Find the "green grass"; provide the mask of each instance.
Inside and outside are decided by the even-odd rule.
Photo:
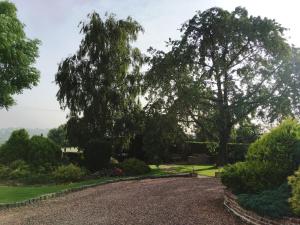
[[[12,203],[26,200],[32,198],[40,196],[46,194],[58,192],[64,190],[71,188],[83,186],[83,185],[94,184],[102,183],[113,178],[100,178],[102,179],[84,181],[80,182],[73,183],[67,184],[54,185],[54,184],[50,185],[36,186],[0,186],[0,203]]]
[[[105,183],[105,181],[119,178],[104,177],[104,178],[73,183],[67,184],[54,185],[54,184],[49,185],[35,186],[12,186],[0,185],[0,203],[11,203],[23,201],[29,199],[43,195],[57,192],[65,190],[71,188],[79,187],[84,185]],[[160,165],[158,169],[155,165],[150,165],[152,171],[148,175],[157,175],[155,176],[164,175],[182,173],[186,173],[195,172],[200,175],[210,176],[214,176],[216,171],[221,171],[214,166],[210,165],[181,165],[169,164],[167,165]]]
[[[155,175],[175,174],[178,173],[189,173],[194,172],[198,174],[198,175],[209,176],[215,176],[215,172],[218,172],[222,170],[218,168],[213,165],[185,165],[171,164],[167,164],[165,165],[160,165],[158,169],[155,165],[150,165],[152,171],[151,173]]]

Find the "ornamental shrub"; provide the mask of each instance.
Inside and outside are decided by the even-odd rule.
[[[285,182],[287,177],[293,173],[299,161],[299,130],[300,128],[298,123],[294,120],[288,119],[265,135],[260,138],[250,146],[246,158],[246,162],[242,163],[238,163],[230,166],[226,166],[222,175],[221,176],[222,182],[234,192],[237,193],[257,193],[264,190],[273,188]]]
[[[83,170],[79,167],[73,164],[68,164],[70,165],[64,165],[60,166],[53,172],[53,176],[56,181],[61,182],[71,182],[80,180],[85,174],[85,171]]]
[[[290,205],[293,211],[296,215],[300,216],[300,167],[295,173],[294,175],[289,177],[288,180],[292,190],[292,195],[290,199],[289,200]]]
[[[253,211],[263,216],[267,216],[275,218],[279,218],[284,216],[288,216],[292,214],[289,206],[288,199],[291,194],[290,188],[287,183],[285,183],[275,189],[263,191],[258,194],[244,194],[238,195],[238,201],[241,206],[245,208]]]
[[[226,166],[223,173],[221,175],[221,179],[224,185],[231,189],[234,193],[238,194],[243,193],[255,193],[259,192],[263,190],[269,189],[279,185],[286,180],[286,175],[285,171],[281,170],[281,168],[274,168],[272,163],[268,162],[251,161],[249,162],[239,162],[235,164]]]
[[[110,142],[106,140],[93,139],[88,142],[87,146],[84,150],[84,157],[86,168],[93,172],[98,171],[109,166],[110,160],[112,153],[112,146]]]
[[[133,158],[131,158],[126,160],[121,163],[120,163],[119,167],[124,170],[125,175],[142,175],[147,173],[150,172],[151,169],[150,168],[146,163],[140,160]]]
[[[250,146],[246,156],[246,161],[268,161],[273,163],[274,167],[279,166],[284,170],[288,170],[287,173],[291,173],[298,168],[297,161],[300,160],[296,158],[300,145],[299,146],[300,134],[300,126],[296,120],[288,119],[284,121],[278,126],[270,131],[270,132],[263,135],[256,141],[252,144]]]

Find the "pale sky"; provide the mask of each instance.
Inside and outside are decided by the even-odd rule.
[[[178,29],[182,24],[193,16],[197,10],[203,11],[211,7],[221,7],[231,11],[238,6],[246,7],[250,14],[257,15],[274,19],[285,27],[290,29],[286,35],[290,43],[300,46],[300,15],[299,11],[300,1],[296,0],[274,1],[276,0],[46,0],[12,0],[17,6],[19,19],[26,25],[25,31],[30,38],[37,38],[41,40],[40,53],[36,66],[40,70],[41,74],[39,85],[30,90],[26,90],[20,95],[16,97],[17,105],[12,106],[8,111],[4,110],[0,110],[0,128],[13,127],[36,128],[51,128],[56,127],[66,121],[66,112],[61,111],[55,95],[58,89],[54,82],[54,76],[57,70],[59,62],[66,57],[74,53],[78,48],[81,37],[79,33],[78,25],[81,20],[85,20],[88,13],[95,11],[103,15],[107,12],[116,14],[118,18],[125,18],[130,15],[141,24],[145,29],[145,33],[140,35],[136,45],[144,52],[151,46],[158,49],[164,49],[165,43],[169,37],[174,38],[180,37]]]

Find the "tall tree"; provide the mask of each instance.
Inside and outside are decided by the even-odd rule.
[[[38,84],[39,76],[39,72],[33,65],[38,55],[38,46],[40,42],[36,39],[32,40],[26,37],[24,30],[24,25],[17,19],[16,8],[14,4],[7,1],[1,1],[0,4],[0,109],[5,107],[6,109],[14,103],[13,95],[22,93],[22,89],[29,89]]]
[[[238,7],[232,13],[220,8],[212,8],[203,12],[199,12],[181,28],[182,35],[180,40],[175,41],[169,40],[168,45],[172,49],[168,52],[158,51],[151,49],[152,57],[149,61],[151,67],[145,78],[148,89],[148,99],[152,102],[163,101],[164,111],[174,111],[182,122],[192,122],[203,131],[207,130],[212,136],[211,131],[216,132],[219,143],[219,164],[223,165],[227,160],[227,146],[232,128],[238,123],[249,117],[255,118],[259,116],[273,120],[280,117],[293,114],[291,104],[299,102],[298,90],[291,85],[299,77],[299,73],[294,73],[291,61],[291,48],[283,37],[285,29],[273,20],[259,17],[249,16],[246,9]]]
[[[47,137],[59,146],[62,147],[64,147],[68,146],[67,133],[66,129],[66,125],[64,124],[62,125],[61,125],[57,128],[50,129],[47,135]]]
[[[139,32],[143,31],[142,27],[134,20],[129,17],[124,20],[118,20],[112,15],[107,16],[106,20],[102,20],[97,12],[88,15],[89,21],[86,23],[82,22],[80,31],[84,36],[77,52],[72,56],[67,58],[60,63],[55,79],[56,83],[59,87],[57,98],[63,109],[70,109],[69,120],[67,124],[67,131],[71,144],[84,147],[90,139],[103,139],[107,138],[112,139],[126,135],[125,131],[130,120],[132,113],[139,108],[137,97],[140,92],[140,68],[143,62],[143,58],[140,52],[137,48],[132,47],[132,43],[136,40]]]

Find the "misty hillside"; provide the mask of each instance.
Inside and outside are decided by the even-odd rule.
[[[22,128],[0,128],[0,145],[4,143],[10,136],[10,134],[15,130],[20,129]],[[44,134],[42,135],[47,136],[49,129],[30,128],[29,128],[27,129],[26,129],[30,135],[31,136],[35,135],[39,135]]]

